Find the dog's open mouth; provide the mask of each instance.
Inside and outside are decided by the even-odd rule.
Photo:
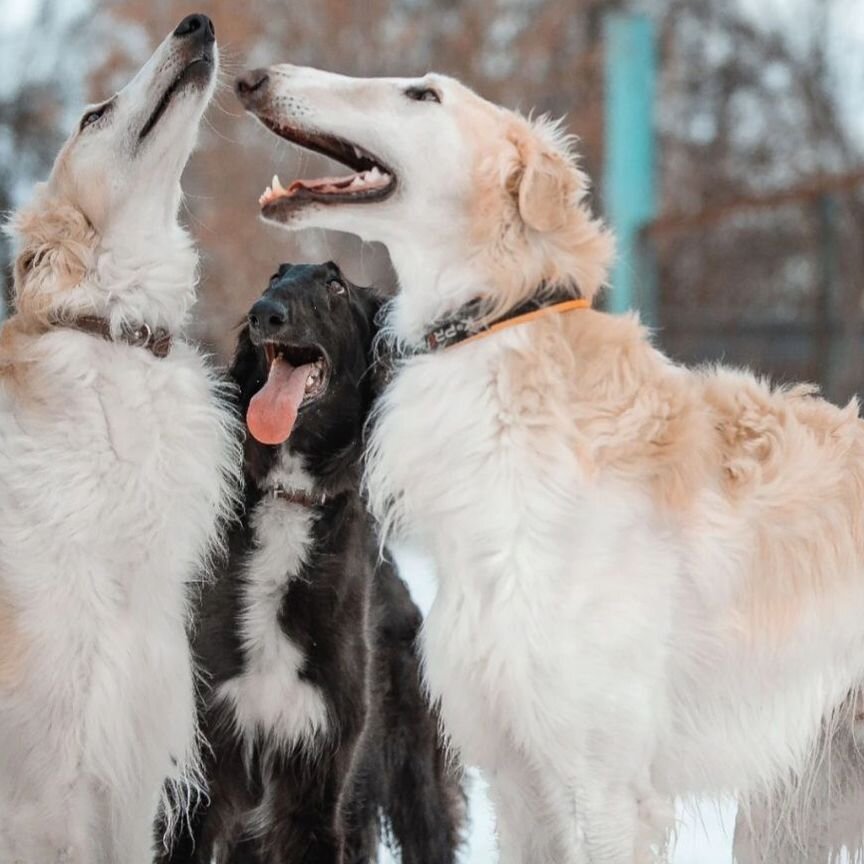
[[[261,118],[270,130],[281,137],[304,148],[324,155],[351,169],[353,173],[345,176],[294,180],[286,189],[280,182],[278,176],[274,176],[272,183],[259,198],[262,214],[268,218],[278,218],[280,210],[296,209],[306,203],[317,202],[328,204],[341,203],[370,203],[382,201],[391,195],[396,186],[395,175],[382,161],[361,147],[334,136],[306,131],[283,125]]]
[[[140,131],[138,138],[139,142],[143,141],[152,131],[165,114],[176,95],[192,85],[206,86],[209,81],[214,69],[212,52],[207,51],[186,66],[168,87]]]
[[[267,380],[249,403],[246,420],[250,433],[260,443],[274,445],[281,444],[290,437],[301,409],[316,400],[326,391],[330,376],[330,364],[324,351],[317,345],[298,346],[265,341],[261,346],[268,366]]]

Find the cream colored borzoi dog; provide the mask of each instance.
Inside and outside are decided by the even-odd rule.
[[[196,140],[198,123],[213,90],[217,58],[212,26],[205,16],[188,16],[129,84],[104,104],[89,108],[58,156],[49,179],[10,224],[18,249],[15,271],[15,314],[0,331],[0,860],[5,864],[144,864],[153,860],[154,821],[166,777],[186,783],[197,753],[193,675],[186,632],[188,583],[199,574],[217,537],[217,523],[229,507],[238,455],[230,412],[221,406],[220,388],[200,353],[182,339],[182,330],[195,295],[196,253],[177,221],[181,174]]]
[[[803,789],[827,727],[864,674],[864,432],[854,404],[839,410],[803,387],[776,390],[743,370],[681,368],[655,349],[637,320],[585,309],[550,315],[441,351],[429,351],[426,335],[444,323],[478,314],[474,300],[493,318],[537,294],[543,285],[593,299],[606,278],[613,240],[586,208],[586,182],[557,129],[493,106],[448,77],[360,80],[286,65],[244,74],[236,86],[245,106],[279,136],[336,158],[357,174],[274,186],[262,196],[262,216],[294,230],[311,226],[348,231],[387,244],[400,282],[386,322],[400,362],[378,410],[369,453],[368,484],[372,508],[385,527],[420,544],[435,561],[440,586],[423,634],[427,677],[453,740],[486,774],[496,803],[503,863],[575,862],[584,853],[592,864],[634,864],[662,848],[675,795],[732,793],[743,799]]]

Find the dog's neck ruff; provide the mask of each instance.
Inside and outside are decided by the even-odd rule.
[[[96,316],[81,316],[74,318],[57,318],[50,321],[52,327],[64,327],[73,329],[99,337],[107,341],[120,342],[147,350],[156,358],[163,359],[170,353],[173,343],[173,337],[166,328],[151,328],[145,322],[136,326],[123,324],[118,332],[113,332],[109,320]]]
[[[430,353],[481,339],[500,331],[552,314],[560,314],[574,310],[591,308],[590,300],[580,297],[574,297],[572,291],[550,290],[543,286],[538,294],[508,311],[503,315],[490,321],[481,321],[481,315],[486,302],[477,298],[464,305],[454,316],[439,323],[423,337],[421,345],[413,351],[418,354]]]
[[[313,508],[325,505],[330,499],[325,493],[316,493],[294,488],[287,487],[280,484],[273,487],[268,493],[274,498],[281,500],[308,508]]]

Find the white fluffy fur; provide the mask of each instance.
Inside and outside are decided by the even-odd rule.
[[[659,682],[666,657],[665,637],[672,612],[657,605],[658,598],[673,595],[678,564],[672,550],[656,540],[657,525],[649,497],[620,483],[588,483],[577,461],[551,441],[531,447],[518,419],[488,391],[501,353],[530,339],[530,333],[514,331],[471,348],[470,375],[457,351],[407,364],[385,395],[374,431],[368,480],[374,510],[389,523],[395,514],[387,501],[399,496],[398,527],[433,558],[440,586],[423,631],[425,670],[430,691],[440,700],[447,731],[468,761],[479,766],[488,778],[497,813],[502,863],[578,861],[577,810],[601,838],[590,861],[629,864],[639,814],[663,817],[666,809],[652,788],[647,763],[653,754],[650,726],[663,709]],[[434,441],[434,450],[419,453],[418,441]]]
[[[0,861],[21,864],[146,864],[153,859],[154,821],[166,779],[186,784],[196,769],[195,685],[187,637],[189,583],[200,577],[218,539],[218,523],[229,513],[240,458],[237,431],[219,384],[200,352],[183,340],[182,330],[195,294],[196,254],[176,220],[180,173],[190,153],[211,88],[181,93],[139,151],[129,151],[140,125],[187,60],[186,47],[169,37],[132,83],[117,96],[113,113],[103,125],[73,135],[59,156],[51,178],[11,226],[20,250],[16,272],[17,312],[0,334]],[[126,321],[170,328],[176,340],[169,356],[159,360],[144,349],[47,324],[50,318],[74,312],[106,316],[116,330]]]
[[[502,864],[635,864],[662,853],[676,795],[736,793],[745,798],[804,789],[836,722],[835,711],[864,675],[864,433],[854,405],[836,410],[801,388],[775,391],[745,372],[678,368],[652,347],[637,321],[586,311],[542,319],[467,345],[402,361],[378,408],[369,454],[368,481],[371,506],[386,527],[413,539],[434,561],[441,582],[422,636],[428,681],[454,743],[487,775],[497,808]],[[387,243],[401,283],[388,320],[394,342],[413,346],[436,319],[478,296],[504,307],[529,295],[542,280],[576,285],[590,298],[603,282],[610,240],[584,207],[585,181],[555,130],[492,106],[449,78],[353,80],[311,69],[279,66],[246,103],[271,126],[300,126],[330,133],[366,148],[394,171],[399,184],[392,198],[370,206],[313,204],[270,214],[294,228],[326,226]],[[436,87],[441,103],[411,101],[410,87]]]

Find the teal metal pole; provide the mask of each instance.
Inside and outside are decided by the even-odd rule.
[[[642,231],[656,216],[657,204],[654,111],[657,70],[655,23],[646,15],[612,12],[604,19],[605,143],[604,166],[604,194],[606,211],[617,236],[617,253],[612,275],[612,288],[608,304],[609,310],[617,313],[636,307],[648,323],[657,324],[657,300],[651,250],[643,249]]]

